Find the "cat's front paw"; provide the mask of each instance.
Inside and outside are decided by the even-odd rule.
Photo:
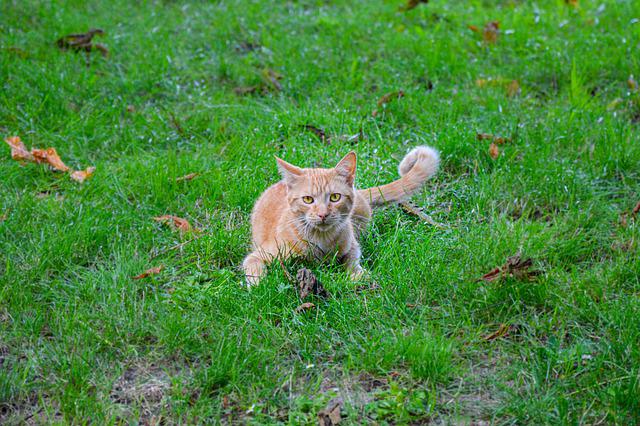
[[[367,275],[367,271],[363,269],[360,265],[358,265],[351,269],[350,273],[350,277],[352,281],[358,281],[366,277]]]

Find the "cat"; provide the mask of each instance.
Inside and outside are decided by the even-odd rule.
[[[305,256],[320,260],[336,257],[344,263],[352,279],[357,280],[365,273],[359,262],[361,254],[358,238],[365,229],[371,217],[373,207],[404,200],[421,189],[426,180],[435,174],[439,166],[439,152],[429,146],[419,146],[410,151],[399,164],[400,179],[386,185],[360,190],[355,189],[356,153],[350,152],[332,168],[301,168],[275,157],[282,180],[268,188],[256,202],[251,218],[253,250],[242,262],[247,285],[256,285],[265,274],[267,265],[275,259],[283,259],[293,256]]]

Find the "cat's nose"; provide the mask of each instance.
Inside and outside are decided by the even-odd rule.
[[[327,216],[327,213],[318,213],[318,216],[322,222],[324,222]]]

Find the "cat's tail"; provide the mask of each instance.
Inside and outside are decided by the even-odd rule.
[[[437,172],[440,160],[438,151],[433,148],[426,146],[419,146],[410,151],[403,159],[400,163],[398,168],[401,178],[391,183],[367,189],[359,190],[359,194],[363,196],[370,202],[371,206],[379,206],[388,203],[403,201],[420,190],[426,181]]]

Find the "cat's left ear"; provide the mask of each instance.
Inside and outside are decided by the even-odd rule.
[[[357,163],[355,151],[351,151],[335,166],[335,170],[338,175],[345,177],[349,185],[353,185],[355,179],[356,165]]]

